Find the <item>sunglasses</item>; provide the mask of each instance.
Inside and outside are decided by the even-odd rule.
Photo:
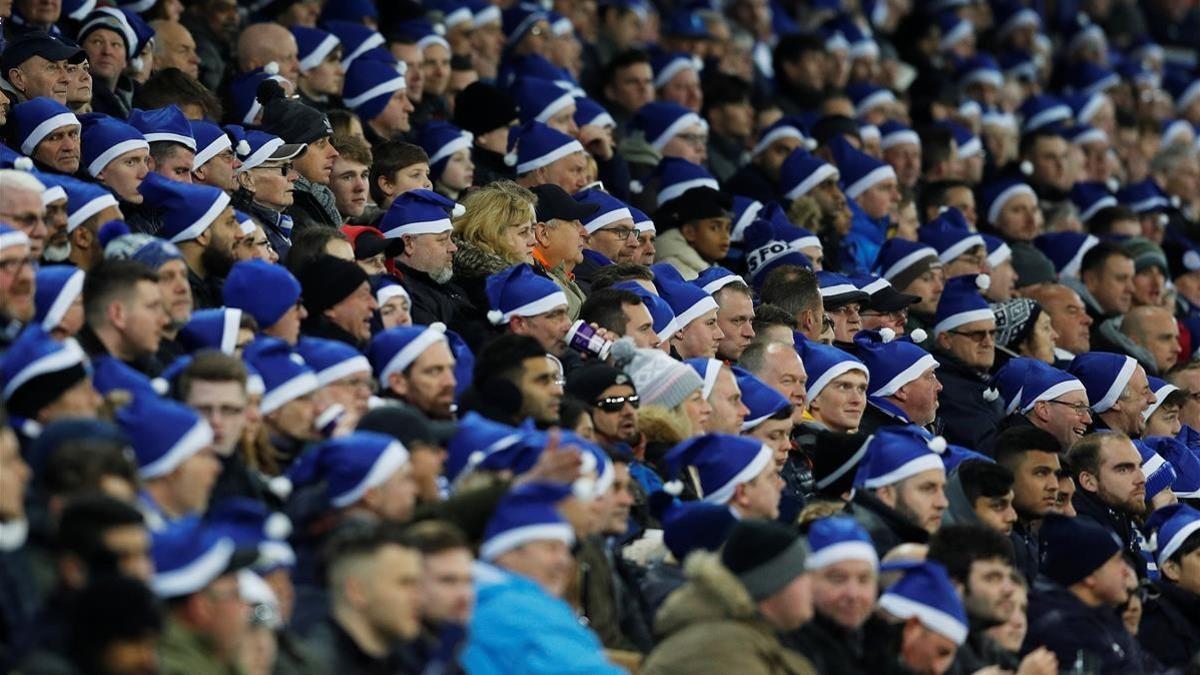
[[[636,410],[640,405],[640,396],[636,394],[631,395],[612,397],[608,397],[598,400],[595,404],[597,407],[606,412],[613,413],[621,411],[627,403]]]

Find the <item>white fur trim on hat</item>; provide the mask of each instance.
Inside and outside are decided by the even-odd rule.
[[[1180,389],[1176,386],[1168,383],[1158,390],[1153,392],[1156,398],[1155,403],[1148,407],[1142,414],[1142,418],[1144,421],[1149,419],[1150,416],[1154,414],[1170,394]]]
[[[683,57],[679,57],[674,59],[656,75],[654,77],[653,85],[655,89],[661,89],[673,78],[679,73],[685,70],[692,70],[699,74],[703,69],[703,62],[696,58],[691,59]]]
[[[214,158],[223,151],[232,147],[232,142],[227,134],[222,133],[211,142],[205,148],[197,150],[193,161],[192,170],[195,171]]]
[[[515,316],[532,317],[552,311],[561,306],[565,307],[568,303],[565,294],[561,291],[556,291],[548,295],[506,312],[500,313],[499,321],[493,322],[501,325],[506,324]]]
[[[452,230],[453,226],[449,217],[431,221],[421,221],[410,223],[388,230],[385,234],[385,238],[392,239],[399,238],[404,235],[439,234]]]
[[[687,128],[698,124],[707,130],[707,124],[700,116],[692,112],[681,116],[670,125],[654,139],[648,139],[651,145],[656,151],[661,152],[664,146],[673,138]]]
[[[764,206],[760,201],[754,201],[746,207],[741,216],[732,226],[731,231],[731,241],[736,242],[743,241],[745,228],[754,221],[758,214]],[[788,199],[794,199],[789,192]]]
[[[656,205],[661,206],[666,202],[682,195],[689,190],[702,187],[708,187],[719,191],[720,187],[718,183],[714,178],[702,177],[674,184],[660,190],[656,198]]]
[[[350,375],[361,372],[370,373],[372,368],[366,357],[360,354],[335,364],[317,372],[318,385],[323,387]]]
[[[884,593],[878,602],[879,607],[901,619],[916,618],[924,627],[937,633],[949,639],[957,645],[961,645],[967,637],[967,627],[954,617],[940,610],[893,593]]]
[[[541,523],[514,528],[503,532],[483,543],[480,547],[480,559],[487,561],[491,561],[507,552],[533,541],[560,541],[570,546],[575,540],[571,526],[565,523]]]
[[[180,465],[187,459],[201,450],[210,446],[213,441],[213,431],[207,421],[202,418],[197,421],[195,425],[181,436],[170,449],[156,460],[138,469],[138,474],[141,479],[148,480],[167,475]]]
[[[950,315],[944,319],[935,326],[933,332],[935,336],[945,332],[950,331],[963,325],[977,321],[991,320],[995,321],[995,316],[991,309],[986,308],[982,309],[969,310]]]
[[[469,149],[473,141],[473,135],[468,132],[464,132],[457,137],[439,148],[429,159],[429,166],[436,164],[443,159],[449,157],[460,150]]]
[[[539,157],[534,158],[522,163],[517,166],[517,174],[522,175],[548,165],[560,159],[576,152],[584,152],[583,146],[576,140],[573,140]]]
[[[896,98],[893,92],[887,89],[881,89],[864,98],[859,104],[855,106],[855,116],[861,117],[872,108],[877,106],[896,102]]]
[[[235,543],[229,537],[221,537],[215,545],[194,561],[184,567],[168,572],[157,572],[153,577],[150,585],[157,596],[164,598],[171,598],[191,594],[203,588],[223,573],[229,565],[235,550]]]
[[[685,329],[693,321],[699,318],[710,311],[715,311],[720,308],[711,296],[706,296],[698,301],[678,315],[677,314],[676,320],[680,330]]]
[[[847,359],[835,364],[818,378],[810,383],[807,390],[808,398],[810,402],[817,398],[826,386],[838,377],[853,370],[860,371],[869,378],[869,371],[863,363],[853,360]]]
[[[371,35],[356,47],[352,52],[343,55],[341,63],[344,69],[348,69],[352,62],[367,51],[373,48],[381,46],[386,42],[381,34],[377,32]]]
[[[986,245],[981,235],[975,234],[963,238],[948,248],[938,255],[943,264],[948,264],[971,249],[982,246],[986,249]]]
[[[575,97],[572,93],[567,92],[558,98],[549,103],[535,116],[535,120],[542,123],[548,123],[549,119],[570,105],[574,105]]]
[[[863,487],[869,489],[892,485],[923,472],[931,470],[945,470],[941,457],[935,451],[919,456],[905,463],[885,474],[865,481]]]
[[[190,149],[194,152],[196,148],[194,137],[168,132],[151,132],[143,134],[147,142],[171,142],[181,144]]]
[[[845,192],[847,197],[853,199],[857,197],[868,189],[883,181],[890,179],[895,180],[896,176],[894,169],[890,164],[885,164],[869,172],[864,176],[860,178],[848,187]]]
[[[264,415],[273,412],[287,403],[297,398],[315,391],[320,386],[316,377],[312,372],[304,372],[270,390],[265,392],[261,400],[260,407],[261,411]]]
[[[787,200],[794,200],[806,195],[817,186],[830,178],[838,178],[840,174],[837,167],[827,163],[820,166],[807,177],[784,195]]]
[[[333,34],[329,34],[303,59],[299,61],[299,64],[301,73],[306,73],[320,65],[325,59],[340,43],[339,38]]]
[[[806,140],[802,132],[794,126],[786,125],[774,129],[763,136],[757,143],[751,151],[751,157],[756,157],[763,152],[775,141],[785,138],[794,138],[803,142]]]
[[[182,231],[170,238],[171,243],[177,244],[181,242],[193,240],[201,235],[229,205],[231,200],[228,194],[224,192],[220,192],[217,197],[204,214]]]
[[[926,370],[938,368],[939,364],[933,356],[925,353],[922,357],[876,389],[870,392],[870,396],[883,397],[891,396],[906,385],[918,379]]]
[[[76,270],[70,275],[48,310],[41,324],[42,328],[48,332],[52,331],[61,321],[75,300],[82,292],[85,274],[83,270]]]
[[[1160,567],[1177,551],[1181,548],[1188,538],[1192,536],[1196,531],[1200,530],[1200,520],[1196,520],[1181,528],[1171,539],[1161,545],[1157,554],[1157,560]]]
[[[119,207],[118,200],[111,194],[107,192],[97,196],[75,211],[68,214],[67,233],[72,232],[88,219],[108,207]]]
[[[860,561],[867,562],[877,569],[879,563],[878,556],[872,544],[864,541],[851,540],[839,542],[810,553],[805,562],[806,570],[817,570],[838,563],[846,561]]]
[[[405,288],[398,284],[390,284],[380,288],[376,293],[376,301],[378,305],[382,306],[392,299],[400,296],[411,303],[411,297]]]
[[[55,115],[39,123],[22,142],[21,147],[22,153],[26,155],[32,155],[38,144],[54,131],[65,126],[80,126],[80,122],[74,114],[68,112]]]
[[[926,246],[916,250],[910,253],[894,263],[886,270],[883,273],[882,277],[886,280],[890,282],[896,277],[921,260],[925,258],[930,257],[940,261],[937,252],[934,248]]]
[[[1000,212],[1010,199],[1019,195],[1024,194],[1037,198],[1036,194],[1030,186],[1024,183],[1017,183],[1002,191],[993,201],[988,211],[987,216],[987,223],[994,223],[998,220]]]
[[[921,140],[917,132],[909,129],[902,129],[881,136],[881,150],[887,150],[898,145],[909,144],[915,145],[921,148]]]
[[[1031,400],[1021,406],[1021,413],[1025,414],[1032,410],[1037,402],[1044,401],[1053,401],[1064,395],[1073,391],[1081,391],[1086,393],[1086,389],[1078,379],[1073,378],[1067,381],[1058,383],[1050,387]],[[1024,390],[1023,386],[1016,398],[1019,400]]]
[[[1128,384],[1137,366],[1137,362],[1133,357],[1125,356],[1123,365],[1104,396],[1098,401],[1092,403],[1091,407],[1094,413],[1101,413],[1110,409],[1115,403]]]
[[[397,77],[391,79],[375,85],[366,91],[356,96],[349,98],[343,99],[344,104],[351,108],[356,108],[365,103],[377,97],[387,94],[389,95],[402,90],[406,90],[407,85],[405,76],[397,73]]]
[[[444,324],[432,324],[396,353],[383,368],[380,374],[380,380],[386,383],[391,374],[403,371],[425,352],[429,347],[438,342],[447,343]]]
[[[17,372],[15,376],[5,384],[2,394],[5,398],[9,398],[20,387],[35,378],[46,374],[62,371],[77,365],[86,363],[87,358],[82,349],[74,339],[69,339],[62,342],[63,349],[54,352],[36,359]]]

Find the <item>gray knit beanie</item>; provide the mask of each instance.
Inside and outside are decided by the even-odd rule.
[[[643,403],[673,408],[679,405],[691,394],[703,386],[703,382],[695,370],[683,363],[675,360],[660,350],[637,348],[631,339],[623,338],[614,344],[612,351],[615,365],[623,370],[632,378]]]

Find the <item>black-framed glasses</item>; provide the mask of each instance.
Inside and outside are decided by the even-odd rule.
[[[636,410],[640,407],[640,397],[637,393],[625,396],[620,396],[608,397],[597,400],[595,406],[606,412],[612,413],[621,411],[627,403]]]
[[[290,162],[285,162],[277,166],[263,166],[257,167],[262,169],[271,170],[278,169],[281,176],[286,177],[294,168],[294,163]]]
[[[1087,404],[1079,403],[1073,403],[1056,400],[1048,400],[1047,403],[1065,406],[1071,408],[1075,414],[1081,417],[1091,417],[1091,409]]]
[[[833,331],[835,328],[835,323],[832,317],[828,314],[824,314],[823,319],[823,331]]]
[[[859,313],[862,318],[870,317],[887,318],[896,321],[903,319],[907,319],[908,315],[908,309],[902,309],[896,311],[884,312],[873,310],[861,310]]]
[[[604,227],[599,231],[610,233],[616,235],[619,240],[625,240],[636,233],[637,229],[633,227]]]
[[[988,329],[984,330],[968,331],[953,330],[947,331],[953,334],[965,337],[976,343],[982,343],[985,339],[989,339],[994,342],[998,334],[998,330],[994,329]]]

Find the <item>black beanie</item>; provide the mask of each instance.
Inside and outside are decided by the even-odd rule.
[[[806,571],[807,544],[794,528],[775,521],[747,520],[738,523],[733,529],[722,551],[722,562],[744,585],[753,600],[759,601],[771,596]]]
[[[482,82],[475,82],[458,93],[455,99],[453,123],[457,126],[478,136],[509,125],[518,118],[516,105],[508,94],[496,87]]]
[[[601,393],[607,388],[617,385],[627,385],[636,389],[632,380],[627,374],[618,369],[603,363],[596,363],[574,369],[567,378],[566,385],[566,392],[591,406],[595,404]]]
[[[302,287],[303,304],[310,314],[319,315],[347,298],[363,284],[369,281],[368,275],[355,263],[331,256],[323,255],[313,260],[302,268],[299,280]]]
[[[332,126],[326,114],[298,100],[285,98],[281,87],[272,80],[265,80],[256,93],[256,97],[263,106],[262,123],[263,130],[279,137],[287,144],[309,144],[333,134]],[[276,86],[271,87],[267,82]]]

